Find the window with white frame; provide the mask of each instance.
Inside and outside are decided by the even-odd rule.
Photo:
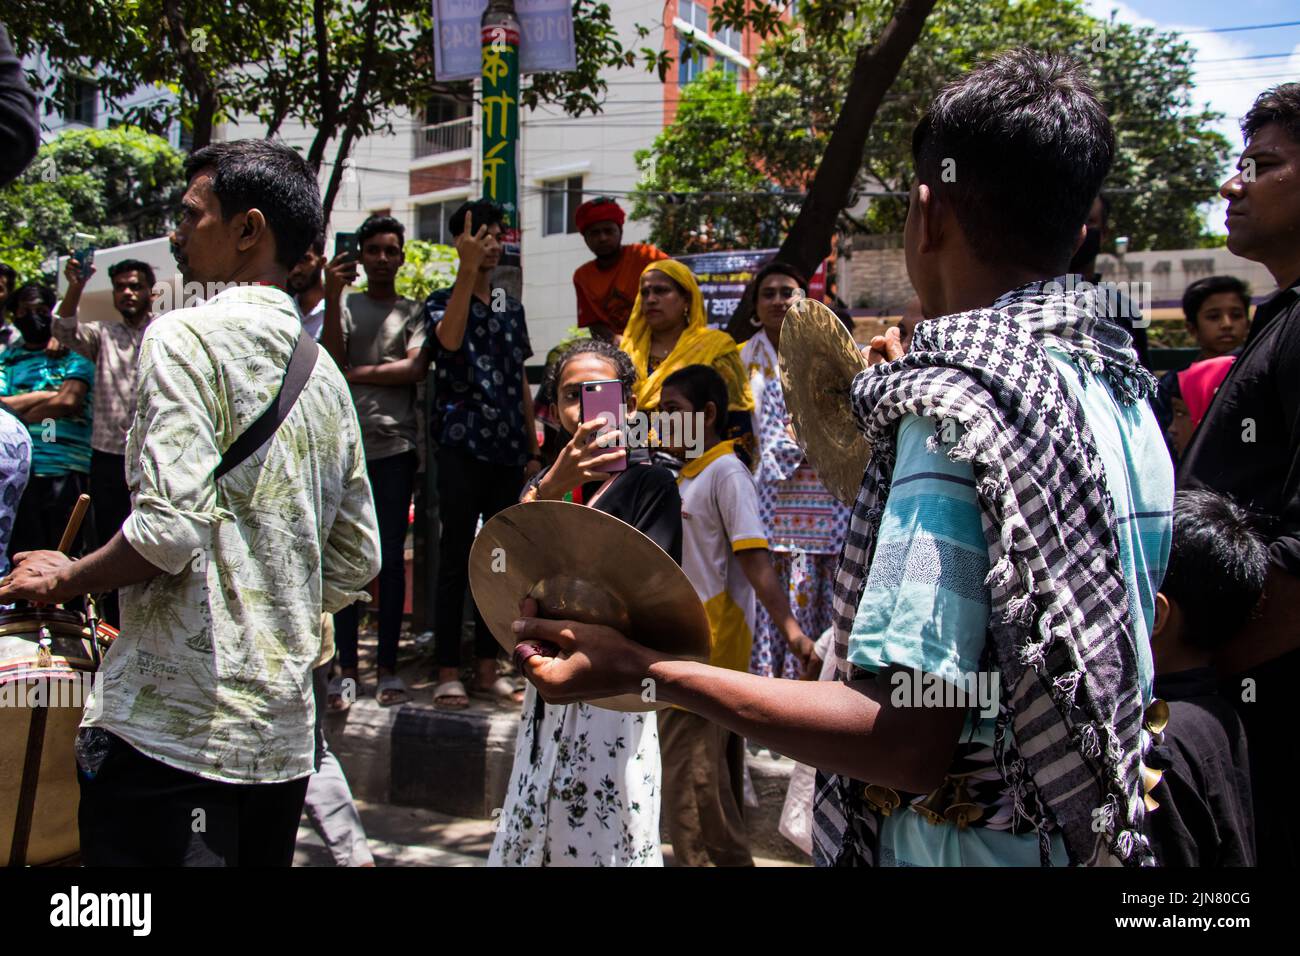
[[[684,86],[691,82],[711,67],[711,59],[697,45],[691,52],[689,56],[679,56],[678,85]],[[685,43],[684,37],[681,42]]]
[[[683,86],[692,81],[716,63],[721,64],[726,72],[736,77],[737,89],[742,88],[745,72],[743,57],[743,31],[730,27],[722,27],[715,36],[710,33],[708,8],[695,0],[683,0],[678,5],[679,35],[679,51],[694,38],[696,44],[689,55],[678,55],[678,85]],[[691,28],[689,34],[685,29],[685,25]]]
[[[702,3],[691,0],[683,0],[679,5],[678,17],[692,26],[703,34],[708,35],[709,31],[709,13]]]
[[[583,176],[574,176],[566,179],[553,180],[543,183],[543,236],[557,235],[577,232],[576,213],[578,206],[582,203],[583,187]]]
[[[449,245],[455,245],[455,236],[452,234],[448,223],[452,214],[465,200],[460,198],[450,200],[420,205],[416,209],[416,238],[435,243]]]

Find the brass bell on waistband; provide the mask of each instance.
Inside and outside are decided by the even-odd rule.
[[[1170,710],[1168,705],[1164,700],[1155,699],[1145,711],[1143,721],[1145,729],[1152,734],[1161,734],[1168,724],[1170,716]]]
[[[944,812],[945,819],[954,824],[960,829],[964,828],[969,824],[980,819],[984,814],[984,809],[971,801],[965,778],[956,778],[954,785],[951,802]]]
[[[931,824],[939,825],[945,822],[945,809],[947,808],[950,791],[950,782],[946,777],[944,783],[920,802],[911,804],[911,809],[918,813]]]
[[[864,794],[864,798],[872,807],[874,811],[884,816],[890,816],[894,810],[901,804],[901,798],[893,789],[878,785],[867,785]]]
[[[1150,796],[1151,792],[1162,778],[1164,771],[1141,765],[1141,772],[1145,805],[1148,812],[1158,809],[1159,803]]]

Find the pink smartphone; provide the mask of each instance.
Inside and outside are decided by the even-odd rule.
[[[581,418],[584,423],[600,418],[605,420],[606,426],[600,429],[593,438],[619,428],[621,409],[624,403],[621,381],[616,380],[587,381],[581,384]],[[610,474],[626,471],[627,466],[626,454],[618,460],[595,469]],[[611,446],[605,451],[612,451],[615,446]]]

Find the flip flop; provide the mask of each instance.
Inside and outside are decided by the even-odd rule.
[[[383,707],[388,707],[409,702],[410,698],[409,691],[401,678],[395,675],[384,675],[379,678],[375,696],[378,703]],[[395,692],[396,696],[391,697],[386,701],[384,692]]]
[[[468,695],[462,682],[458,680],[453,680],[440,683],[435,688],[433,697],[434,705],[440,709],[457,710],[466,708],[469,704]]]
[[[485,688],[476,687],[470,691],[471,696],[481,699],[486,699],[517,706],[522,702],[522,695],[517,700],[514,694],[518,693],[522,694],[522,688],[517,688],[507,677],[498,677],[489,687]]]
[[[326,707],[327,712],[339,714],[347,712],[352,703],[352,695],[343,694],[343,679],[340,674],[330,678],[328,685]],[[340,702],[342,706],[334,706],[332,702],[336,700]]]

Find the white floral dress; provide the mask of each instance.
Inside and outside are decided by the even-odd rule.
[[[558,706],[540,704],[535,687],[529,684],[524,699],[511,777],[488,862],[488,866],[663,866],[659,830],[661,775],[656,713],[625,714],[580,703]]]

